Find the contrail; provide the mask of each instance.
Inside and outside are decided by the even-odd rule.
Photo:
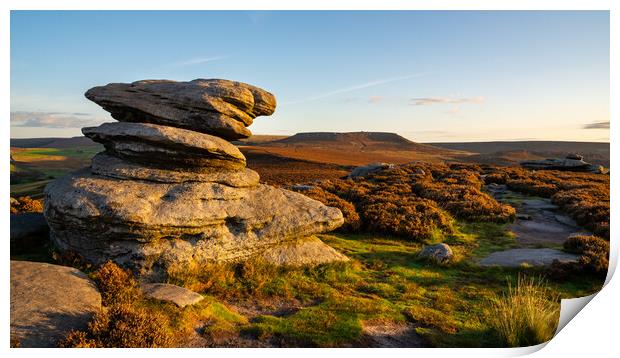
[[[186,66],[193,65],[210,62],[220,60],[227,58],[227,56],[215,56],[211,57],[197,58],[185,61],[175,63],[174,65],[177,66]]]
[[[388,83],[404,80],[412,78],[424,76],[424,73],[418,73],[420,74],[415,74],[404,76],[385,79],[368,82],[348,87],[335,90],[318,95],[297,100],[286,102],[280,105],[289,104],[293,104],[307,102],[312,101],[339,94],[344,93]]]

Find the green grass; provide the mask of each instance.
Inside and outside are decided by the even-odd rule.
[[[52,181],[52,179],[43,180],[32,182],[20,184],[14,184],[10,186],[10,195],[13,197],[25,196],[29,196],[35,199],[43,196],[43,191],[45,187],[48,183]]]
[[[87,146],[89,147],[75,148],[31,148],[18,152],[15,156],[24,157],[33,160],[44,160],[50,156],[62,156],[71,158],[87,160],[103,149],[99,146]]]
[[[556,329],[556,323],[559,318],[560,306],[554,293],[549,293],[545,282],[539,279],[519,277],[516,286],[510,286],[507,294],[494,301],[491,306],[491,318],[490,323],[494,331],[503,344],[510,347],[518,347],[536,345],[550,340],[553,336]]]
[[[51,180],[65,175],[70,172],[82,167],[89,165],[91,159],[94,155],[102,150],[102,146],[88,146],[76,148],[30,148],[17,152],[13,156],[19,163],[11,163],[11,196],[21,196],[25,195],[37,198],[42,197],[42,193],[45,186]],[[47,165],[40,164],[40,160],[48,164],[47,159],[53,159],[53,165]],[[57,160],[52,157],[66,157],[66,160]]]
[[[383,235],[334,233],[319,236],[322,240],[351,258],[351,262],[325,265],[312,269],[277,269],[254,291],[250,290],[234,298],[235,302],[251,299],[267,303],[274,299],[302,302],[302,309],[284,316],[262,315],[249,319],[247,324],[236,325],[234,329],[262,340],[275,340],[283,345],[319,347],[354,346],[361,341],[365,321],[410,322],[429,345],[443,347],[480,347],[505,346],[505,342],[497,335],[491,321],[491,303],[507,291],[509,283],[515,286],[519,274],[538,277],[546,272],[540,268],[527,268],[511,269],[496,267],[479,267],[474,263],[485,253],[514,246],[514,238],[505,233],[505,225],[493,224],[472,224],[456,223],[456,233],[443,239],[455,250],[456,262],[439,267],[417,258],[421,244]],[[601,282],[586,275],[563,283],[548,282],[548,288],[562,298],[583,296],[599,290]],[[215,293],[214,298],[225,304],[231,298]]]

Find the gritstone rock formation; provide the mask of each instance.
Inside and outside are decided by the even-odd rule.
[[[249,136],[250,132],[246,128],[258,115],[269,115],[275,111],[275,97],[269,93],[256,87],[234,81],[197,79],[189,82],[157,81],[140,81],[129,84],[112,84],[88,90],[86,96],[100,105],[120,121],[82,129],[85,136],[104,145],[105,151],[94,156],[91,166],[54,181],[45,188],[45,215],[50,226],[52,239],[60,250],[77,252],[92,263],[100,263],[109,259],[133,269],[144,277],[160,277],[170,266],[215,261],[232,261],[257,256],[278,247],[289,247],[293,241],[305,246],[303,239],[314,240],[313,234],[333,230],[344,222],[340,211],[297,193],[261,184],[257,173],[245,167],[245,158],[237,148],[227,141]],[[325,245],[324,260],[315,242],[311,261],[298,259],[294,261],[318,263],[347,258],[333,254],[333,250]],[[305,252],[309,250],[288,250],[292,252]]]

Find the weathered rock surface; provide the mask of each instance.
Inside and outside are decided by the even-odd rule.
[[[104,145],[107,152],[113,155],[133,162],[159,165],[163,167],[186,168],[204,167],[232,169],[243,169],[245,165],[245,158],[238,148],[227,141],[217,137],[197,132],[173,127],[144,123],[105,123],[97,127],[86,127],[82,129],[83,134],[91,139]]]
[[[368,175],[379,171],[393,168],[395,164],[387,163],[372,163],[367,165],[354,168],[349,174],[349,178],[355,178],[364,177]]]
[[[147,80],[130,83],[115,83],[92,88],[85,93],[87,98],[100,105],[116,119],[125,122],[147,122],[189,129],[200,132],[214,134],[229,140],[233,140],[250,137],[251,133],[245,127],[251,124],[254,118],[261,115],[269,115],[274,112],[276,104],[275,97],[268,92],[254,86],[239,82],[216,79],[198,79],[188,82],[180,82],[164,80]]]
[[[419,348],[427,345],[422,337],[416,331],[417,326],[410,322],[398,322],[380,321],[371,321],[363,322],[362,327],[362,335],[359,346],[373,348]]]
[[[113,178],[133,180],[140,180],[164,183],[203,182],[217,183],[233,187],[252,187],[258,185],[260,177],[255,171],[247,168],[240,170],[232,170],[205,168],[169,169],[162,169],[133,163],[102,153],[98,153],[93,158],[91,162],[91,169],[92,173]]]
[[[279,264],[298,265],[312,264],[347,259],[317,239],[298,240],[339,227],[344,221],[340,210],[326,206],[301,194],[260,184],[258,174],[246,168],[245,158],[237,148],[227,141],[249,136],[250,132],[246,128],[256,116],[273,114],[276,105],[274,96],[256,87],[234,81],[201,79],[188,82],[179,82],[159,80],[140,81],[129,84],[111,84],[90,89],[85,95],[110,112],[122,123],[105,123],[98,127],[82,128],[86,136],[104,145],[106,150],[93,158],[90,168],[79,171],[50,183],[45,190],[45,216],[49,224],[51,241],[62,251],[74,251],[95,265],[110,260],[132,269],[146,281],[164,278],[166,272],[212,262],[235,261],[262,255]]]
[[[11,283],[10,300],[11,340],[18,340],[20,347],[54,347],[60,339],[64,338],[68,332],[74,329],[85,329],[88,322],[101,307],[101,297],[94,283],[83,273],[73,268],[42,263],[19,261],[11,261],[10,268]]]
[[[453,253],[451,249],[448,244],[442,243],[426,246],[423,248],[418,257],[426,259],[439,263],[446,263],[450,261],[453,257]]]
[[[349,261],[348,258],[331,247],[322,242],[319,238],[312,236],[310,237],[291,241],[266,249],[260,256],[266,261],[275,265],[294,266],[298,267],[303,266],[314,266],[325,263],[342,261],[343,262]]]
[[[120,180],[90,174],[86,169],[53,181],[45,189],[45,211],[47,220],[50,224],[52,240],[63,250],[75,250],[92,262],[100,263],[108,259],[147,272],[154,266],[166,266],[172,262],[207,261],[227,261],[248,257],[276,244],[292,239],[332,230],[343,224],[341,211],[297,193],[264,185],[247,188],[234,188],[217,183],[189,182],[175,184],[140,181]]]
[[[555,259],[561,262],[575,262],[578,260],[579,256],[571,254],[558,250],[546,248],[534,249],[523,248],[519,249],[514,249],[492,253],[478,263],[483,266],[494,266],[517,267],[525,264],[533,266],[547,266],[552,264]]]
[[[143,283],[140,287],[145,296],[159,300],[170,302],[182,308],[186,306],[195,304],[203,300],[203,296],[197,293],[179,286],[161,283]]]
[[[604,173],[604,170],[601,170],[600,166],[594,165],[583,160],[582,156],[574,154],[570,154],[565,159],[553,158],[538,160],[520,161],[520,165],[525,168],[537,170],[557,170],[576,171],[600,173]]]
[[[18,253],[32,248],[33,245],[41,245],[49,240],[49,227],[42,213],[22,213],[18,214],[10,214],[10,249],[12,253]]]

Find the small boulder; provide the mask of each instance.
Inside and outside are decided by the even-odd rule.
[[[44,263],[20,261],[10,261],[10,329],[11,341],[18,342],[20,347],[55,347],[58,341],[62,339],[72,330],[84,330],[94,314],[101,309],[101,297],[94,283],[82,272],[74,268]]]
[[[142,292],[148,297],[173,303],[182,308],[188,305],[196,304],[204,299],[202,295],[182,287],[170,284],[158,283],[147,283],[141,285]]]
[[[450,261],[453,257],[453,253],[451,249],[448,244],[442,243],[433,245],[425,246],[421,252],[420,251],[419,257],[422,258],[439,263],[446,263]]]
[[[387,169],[391,169],[395,167],[395,165],[390,163],[382,163],[378,162],[376,163],[372,163],[364,166],[360,166],[353,169],[350,173],[348,177],[351,178],[358,178],[365,177],[370,174]]]
[[[316,188],[315,186],[309,185],[293,185],[292,187],[291,185],[291,190],[300,192],[312,190]]]

